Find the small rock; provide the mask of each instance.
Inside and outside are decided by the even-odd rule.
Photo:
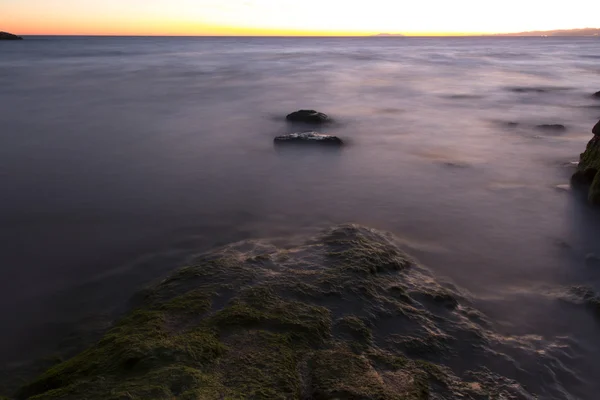
[[[307,144],[319,144],[338,145],[338,146],[343,144],[343,141],[339,138],[335,136],[331,135],[320,134],[315,132],[304,132],[300,133],[294,133],[275,137],[273,141],[277,144],[290,144],[294,143]]]
[[[0,40],[23,40],[23,38],[16,35],[5,32],[0,31]]]
[[[600,121],[597,122],[595,126],[594,126],[592,131],[594,135],[599,135],[600,137]]]
[[[597,92],[592,95],[592,96],[596,98],[600,99],[600,91]]]
[[[585,260],[586,264],[590,266],[596,266],[600,264],[600,258],[596,255],[594,253],[590,253],[586,255]]]
[[[287,115],[286,118],[287,120],[293,122],[301,122],[313,124],[321,124],[329,121],[329,117],[325,114],[314,110],[300,110]]]
[[[564,125],[558,124],[540,124],[542,125],[537,125],[537,128],[543,130],[555,132],[562,132],[566,131],[566,127]]]

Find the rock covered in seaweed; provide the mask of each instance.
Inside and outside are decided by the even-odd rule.
[[[594,137],[589,142],[586,147],[586,151],[581,154],[577,171],[573,176],[573,182],[586,185],[589,185],[589,189],[588,198],[591,203],[596,204],[600,204],[600,174],[597,173],[600,169],[600,120],[593,128]]]
[[[335,136],[331,135],[327,135],[314,132],[304,132],[300,133],[295,133],[284,135],[278,136],[273,139],[276,144],[319,144],[338,145],[342,145],[343,141],[339,138]]]
[[[294,248],[280,248],[269,242],[251,241],[236,243],[202,255],[190,266],[181,269],[139,295],[135,309],[117,323],[99,342],[75,357],[50,369],[20,390],[17,398],[42,400],[59,399],[327,399],[402,400],[449,399],[534,399],[518,383],[486,368],[486,363],[526,376],[514,359],[523,360],[527,356],[510,352],[528,351],[527,338],[518,338],[518,346],[510,347],[515,341],[503,340],[456,289],[439,284],[428,272],[397,247],[391,235],[355,225],[343,225],[330,229]],[[544,381],[539,374],[552,374],[536,364],[532,382]],[[475,370],[464,372],[465,359],[474,359]],[[526,355],[540,362],[543,354],[535,349]]]
[[[6,32],[4,32],[0,31],[0,40],[23,40],[23,38],[19,36]]]
[[[300,110],[287,115],[286,119],[291,122],[301,122],[311,124],[320,124],[325,123],[330,121],[329,117],[325,114],[314,110]]]

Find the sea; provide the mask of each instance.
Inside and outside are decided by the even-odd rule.
[[[600,116],[600,100],[591,95],[600,90],[600,38],[507,37],[418,38],[400,37],[338,38],[90,37],[31,36],[20,42],[0,42],[0,366],[10,370],[50,355],[87,334],[80,326],[104,329],[113,317],[126,310],[134,292],[183,265],[191,255],[243,239],[295,237],[342,223],[355,223],[390,232],[427,268],[462,289],[506,338],[535,338],[540,346],[531,351],[552,355],[550,363],[515,359],[511,379],[539,371],[554,379],[537,383],[534,392],[541,399],[598,399],[600,381],[600,311],[564,299],[569,288],[583,286],[600,291],[600,208],[589,206],[585,193],[570,187],[570,178]],[[276,148],[274,136],[306,130],[336,135],[346,143],[342,148],[299,147]],[[317,127],[288,124],[284,116],[299,109],[314,109],[328,114],[334,122]]]

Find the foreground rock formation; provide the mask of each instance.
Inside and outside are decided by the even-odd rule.
[[[593,128],[594,137],[590,141],[587,146],[585,152],[581,154],[577,172],[574,174],[573,179],[574,183],[580,184],[589,185],[589,189],[588,198],[591,203],[596,204],[600,204],[600,174],[597,173],[600,169],[600,120]]]
[[[315,132],[303,132],[301,133],[294,133],[275,137],[273,141],[277,144],[315,144],[338,145],[338,146],[343,144],[343,141],[339,138],[335,136],[331,135],[320,134]]]
[[[528,337],[506,340],[491,329],[484,316],[471,307],[468,300],[456,288],[438,283],[427,271],[395,246],[392,235],[354,225],[344,225],[330,229],[300,246],[281,248],[268,242],[248,241],[233,244],[201,256],[190,266],[181,269],[137,297],[135,309],[123,318],[97,343],[79,355],[52,368],[19,391],[16,398],[41,400],[58,399],[347,399],[384,400],[457,399],[534,399],[519,383],[487,368],[500,368],[524,378],[528,376],[515,361],[535,360],[532,382],[552,372],[543,368],[545,353],[527,345]]]
[[[311,124],[320,124],[325,123],[330,121],[329,117],[325,114],[314,110],[300,110],[290,114],[286,116],[286,119],[291,122],[299,122]]]
[[[1,32],[0,30],[0,40],[23,40],[23,38],[19,36],[5,32]]]

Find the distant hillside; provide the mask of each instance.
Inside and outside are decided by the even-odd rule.
[[[582,29],[561,30],[539,31],[521,32],[517,33],[499,34],[493,36],[596,36],[600,37],[600,29],[594,28],[584,28]]]
[[[400,34],[396,34],[384,33],[380,33],[372,36],[377,37],[402,37],[406,35]]]

